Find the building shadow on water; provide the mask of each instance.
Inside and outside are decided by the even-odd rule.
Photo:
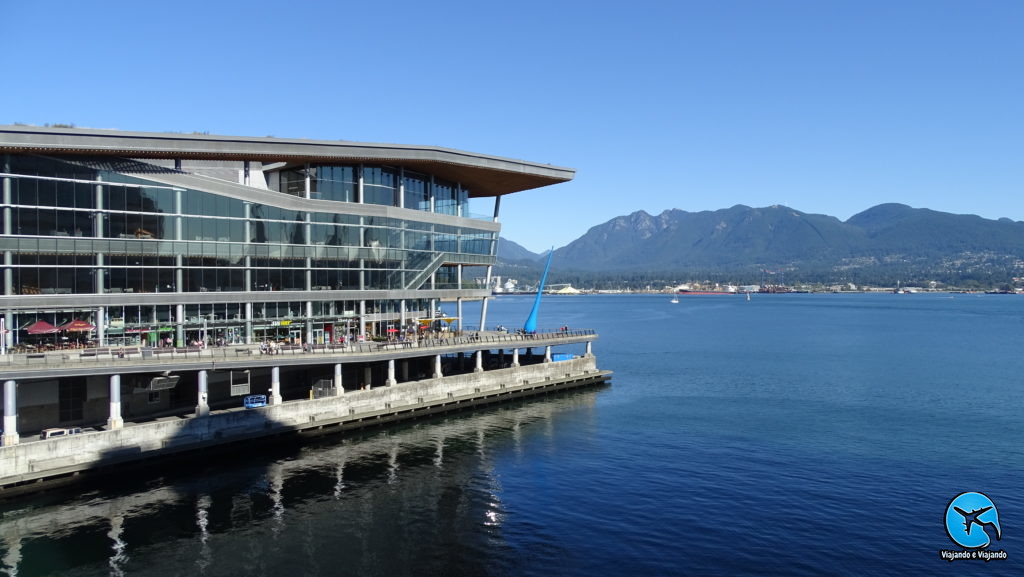
[[[2,563],[11,574],[142,575],[498,575],[516,573],[520,557],[503,535],[503,520],[510,514],[503,505],[501,481],[495,471],[497,459],[522,456],[534,441],[555,433],[564,414],[579,411],[590,413],[606,384],[381,427],[298,441],[298,435],[282,435],[270,441],[235,445],[223,450],[198,452],[151,466],[124,467],[75,487],[33,496],[1,505]],[[187,423],[181,427],[182,442],[203,434],[202,426]]]

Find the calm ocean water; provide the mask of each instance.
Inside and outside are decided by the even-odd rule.
[[[616,371],[611,385],[373,431],[328,438],[301,447],[279,448],[242,459],[193,464],[160,473],[134,474],[121,482],[21,499],[0,505],[0,567],[13,575],[311,575],[1021,575],[1024,567],[1024,298],[1011,296],[914,294],[910,295],[754,295],[750,302],[738,296],[690,296],[673,305],[665,295],[546,297],[541,310],[541,325],[596,328],[602,337],[593,346],[601,367]],[[951,499],[965,490],[986,493],[997,505],[1003,536],[989,548],[1008,552],[1006,561],[943,561],[938,551],[956,548],[945,533],[944,514]],[[490,305],[489,322],[519,327],[533,302],[530,297],[499,297]]]

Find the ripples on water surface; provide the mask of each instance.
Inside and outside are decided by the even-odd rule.
[[[666,296],[546,297],[541,313],[547,325],[597,328],[601,335],[594,348],[600,367],[616,371],[611,385],[269,451],[257,457],[183,466],[103,487],[23,498],[3,504],[1,565],[17,575],[612,575],[1022,574],[1024,570],[1024,426],[1022,420],[1024,297],[919,294],[915,295],[775,295],[690,297],[672,305]],[[991,548],[1007,550],[1007,562],[941,561],[938,550],[953,548],[942,523],[947,503],[961,491],[982,491],[996,501],[1004,534]],[[532,298],[503,296],[490,305],[489,321],[515,327],[526,317]]]

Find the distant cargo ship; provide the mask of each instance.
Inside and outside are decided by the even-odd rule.
[[[677,294],[686,295],[731,295],[738,294],[734,291],[721,291],[699,290],[679,290]]]

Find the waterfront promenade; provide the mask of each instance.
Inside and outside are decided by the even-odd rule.
[[[339,346],[282,346],[273,353],[261,351],[261,345],[237,345],[209,348],[99,348],[7,355],[0,367],[0,379],[4,384],[5,419],[4,446],[0,447],[0,487],[4,494],[36,489],[38,480],[69,479],[81,473],[151,458],[191,452],[296,433],[318,434],[376,425],[530,395],[606,381],[612,373],[598,370],[591,343],[599,337],[594,330],[579,329],[520,334],[500,332],[465,332],[441,338],[355,343]],[[83,433],[43,440],[32,434],[19,436],[19,387],[27,397],[38,397],[34,384],[84,378],[95,384],[86,403],[108,403],[105,425],[95,410]],[[152,383],[173,377],[178,403],[157,414],[122,414],[122,396],[163,390]],[[267,391],[265,407],[243,408],[239,396],[250,392]],[[223,376],[246,373],[245,392],[239,392]],[[582,354],[552,353],[554,347],[583,344]]]
[[[568,330],[546,330],[531,334],[519,334],[495,331],[464,331],[443,336],[402,341],[398,340],[359,342],[331,345],[277,345],[270,349],[260,344],[232,344],[216,347],[144,347],[136,346],[71,349],[32,353],[14,353],[0,356],[0,380],[62,376],[145,372],[169,370],[198,370],[204,368],[228,368],[310,364],[321,360],[325,362],[368,362],[483,350],[514,350],[592,342],[597,334],[589,329]]]

